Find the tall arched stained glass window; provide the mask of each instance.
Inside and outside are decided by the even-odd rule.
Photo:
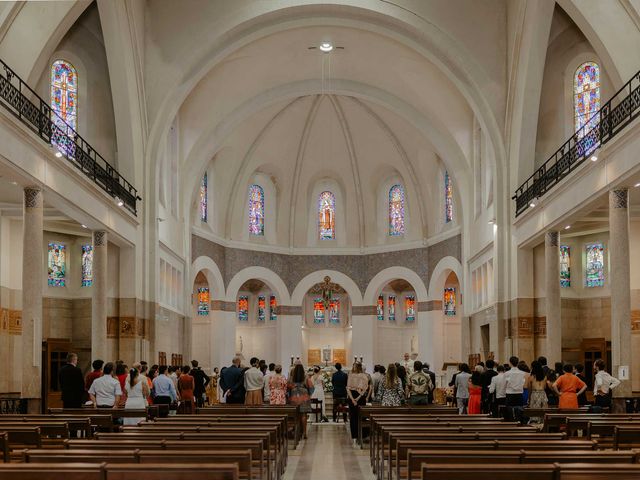
[[[570,247],[565,245],[560,245],[560,287],[570,287],[571,285],[570,257]]]
[[[318,224],[319,240],[329,240],[335,238],[335,197],[333,193],[329,191],[324,191],[319,195],[318,204]]]
[[[254,184],[250,186],[249,193],[249,231],[250,235],[260,236],[264,236],[264,218],[265,214],[264,199],[264,191],[262,187]]]
[[[313,303],[314,307],[314,324],[323,324],[325,321],[325,306],[322,298],[315,298]]]
[[[589,122],[581,136],[593,128],[598,122],[597,118],[590,119],[600,108],[601,97],[600,96],[600,77],[599,66],[593,62],[586,62],[577,69],[574,76],[574,121],[575,131],[579,130]]]
[[[247,322],[249,318],[249,303],[248,296],[242,296],[238,297],[237,305],[238,313],[238,320],[242,322]]]
[[[405,299],[405,303],[406,321],[409,322],[414,322],[415,320],[415,296],[406,296]]]
[[[451,287],[452,288],[444,288],[444,314],[450,316],[456,316],[456,289]]]
[[[207,222],[208,216],[208,179],[207,172],[205,172],[202,178],[200,188],[200,217],[202,222]]]
[[[199,287],[197,290],[197,298],[198,302],[197,309],[197,314],[201,316],[208,316],[210,308],[210,292],[208,287]]]
[[[379,295],[378,297],[376,310],[377,312],[377,319],[381,321],[385,320],[384,319],[384,297],[383,295]]]
[[[266,297],[262,295],[258,297],[258,321],[263,323],[266,319]]]
[[[585,284],[586,287],[600,287],[604,286],[604,247],[602,243],[592,243],[585,246],[586,255]]]
[[[67,125],[77,132],[77,105],[78,83],[77,73],[74,67],[70,63],[63,60],[57,60],[53,62],[51,69],[50,96],[51,106],[54,113],[52,113],[52,120],[56,126],[60,128],[66,135],[71,135],[74,133],[68,131]]]
[[[82,245],[82,278],[81,283],[82,287],[92,286],[93,276],[93,247],[90,243],[86,245]]]
[[[403,186],[398,184],[390,188],[389,195],[389,236],[400,236],[405,234],[405,194]]]
[[[452,184],[451,179],[447,171],[445,171],[444,176],[444,181],[445,203],[445,223],[450,223],[453,219],[453,205]]]

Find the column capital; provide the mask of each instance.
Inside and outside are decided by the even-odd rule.
[[[548,231],[545,236],[546,244],[549,246],[553,247],[557,247],[559,243],[559,232],[557,231]]]
[[[42,191],[40,187],[34,186],[24,187],[24,206],[27,208],[35,208],[42,207]]]
[[[617,188],[609,192],[609,207],[612,209],[628,209],[628,188]]]
[[[93,241],[94,247],[98,247],[98,246],[102,247],[107,245],[107,232],[105,231],[94,231],[93,234]]]

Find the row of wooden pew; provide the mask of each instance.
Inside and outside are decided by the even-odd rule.
[[[536,427],[528,426],[480,415],[470,416],[434,412],[427,409],[414,409],[366,407],[367,427],[370,433],[369,449],[372,469],[379,480],[424,479],[472,479],[476,480],[578,478],[585,468],[596,470],[608,469],[615,474],[607,480],[617,480],[625,478],[640,478],[639,452],[629,447],[640,447],[640,427],[627,418],[600,416],[590,421],[613,423],[613,442],[607,442],[607,447],[616,446],[616,450],[602,448],[603,436],[584,436],[570,435],[565,426],[555,431],[539,431]],[[573,464],[582,462],[590,463],[581,470]],[[484,470],[497,473],[482,474]],[[628,470],[636,476],[628,477]],[[455,467],[466,467],[458,472]],[[531,477],[529,471],[536,473]]]

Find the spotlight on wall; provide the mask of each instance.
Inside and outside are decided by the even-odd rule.
[[[594,162],[598,160],[598,159],[597,155],[592,155],[590,159],[590,160]]]
[[[328,53],[332,51],[334,47],[333,46],[330,42],[323,42],[319,45],[319,49],[324,53]]]
[[[84,224],[83,224],[80,226],[84,229],[85,229],[89,228]]]
[[[124,204],[124,202],[118,197],[116,197],[115,200],[118,207],[122,207]]]
[[[535,201],[531,201],[529,205],[529,207],[534,208],[536,205]]]
[[[571,228],[571,227],[572,226],[568,225],[563,228],[566,230],[567,230]]]
[[[62,152],[61,152],[58,150],[57,152],[56,150],[55,157],[60,158],[63,156]]]
[[[634,186],[635,188],[640,187],[640,181],[638,184],[637,182]]]

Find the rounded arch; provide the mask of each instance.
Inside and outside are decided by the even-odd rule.
[[[235,302],[238,293],[243,284],[247,281],[252,279],[256,279],[260,280],[269,286],[275,294],[280,305],[290,305],[290,298],[288,290],[283,280],[274,272],[268,268],[257,266],[252,266],[243,269],[234,275],[227,287],[226,301]]]
[[[298,282],[291,296],[291,305],[297,306],[302,304],[304,296],[311,287],[318,283],[323,282],[325,276],[329,276],[332,282],[340,285],[349,295],[352,306],[363,306],[362,295],[356,283],[348,276],[341,272],[333,270],[318,270],[307,275]]]
[[[219,300],[224,299],[225,293],[224,283],[222,275],[216,263],[209,256],[200,256],[194,260],[191,266],[190,274],[191,274],[189,286],[192,290],[197,274],[202,271],[206,278],[210,288],[211,299]]]
[[[425,301],[429,298],[428,292],[423,281],[416,272],[406,267],[394,266],[385,269],[379,272],[372,278],[367,287],[364,297],[364,305],[375,305],[381,290],[390,282],[394,280],[401,279],[405,280],[411,284],[415,291],[418,302]]]
[[[432,272],[429,284],[429,300],[442,300],[443,289],[447,278],[452,271],[457,276],[461,289],[463,284],[462,278],[462,273],[463,271],[461,263],[455,258],[451,256],[447,256],[440,260]]]

